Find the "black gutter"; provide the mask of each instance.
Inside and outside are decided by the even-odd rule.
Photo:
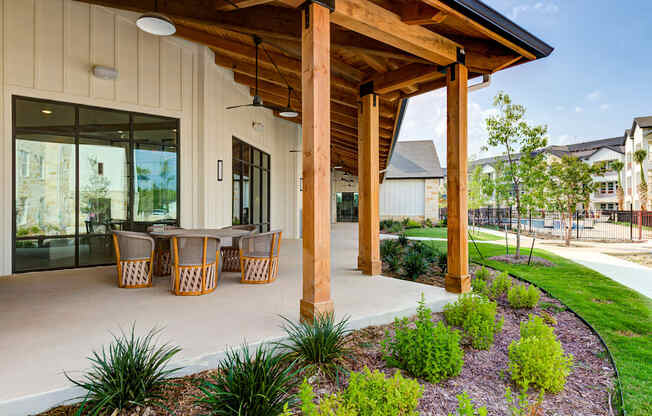
[[[547,44],[524,29],[500,13],[485,4],[479,0],[441,0],[441,2],[458,12],[496,33],[533,54],[537,59],[549,56],[553,52],[554,48]]]

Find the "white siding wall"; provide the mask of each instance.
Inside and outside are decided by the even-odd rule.
[[[181,225],[185,227],[216,227],[231,224],[231,139],[233,135],[269,153],[272,161],[271,186],[271,220],[273,228],[283,228],[288,237],[298,236],[298,208],[301,204],[298,192],[298,159],[290,155],[289,150],[300,148],[300,129],[296,124],[276,118],[269,111],[257,109],[223,110],[226,106],[250,101],[249,89],[235,83],[231,72],[215,66],[211,50],[173,37],[164,38],[148,35],[135,27],[136,14],[68,0],[0,0],[1,49],[0,76],[2,87],[0,102],[0,190],[5,197],[0,205],[0,276],[11,272],[12,194],[12,131],[11,96],[20,95],[180,118],[181,188]],[[91,68],[95,65],[114,67],[120,71],[117,81],[102,80],[91,76]],[[224,160],[224,181],[216,182],[216,164],[218,159]],[[252,129],[252,121],[262,122],[265,127],[261,133]]]
[[[424,216],[425,211],[424,207],[425,195],[425,179],[386,179],[380,186],[380,217],[393,216]]]

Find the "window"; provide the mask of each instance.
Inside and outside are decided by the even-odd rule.
[[[109,264],[115,263],[111,233],[115,229],[143,231],[152,223],[178,224],[178,120],[123,111],[13,96],[15,161],[14,172],[15,194],[13,270],[17,272]]]
[[[270,231],[270,155],[234,137],[232,141],[233,175],[232,208],[232,225],[247,224],[256,224],[261,232]]]

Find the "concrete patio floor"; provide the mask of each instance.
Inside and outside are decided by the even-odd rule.
[[[25,274],[0,279],[0,414],[9,415],[44,410],[78,394],[65,379],[63,370],[76,377],[88,366],[87,355],[111,340],[110,331],[117,332],[135,323],[137,331],[141,333],[155,326],[164,328],[161,339],[181,346],[184,350],[176,357],[188,373],[214,368],[226,349],[247,343],[255,343],[282,337],[280,314],[293,319],[298,318],[301,292],[301,240],[285,240],[282,245],[279,277],[271,285],[241,285],[238,273],[225,273],[216,291],[208,295],[197,297],[175,297],[168,292],[168,278],[155,277],[153,287],[142,289],[118,289],[114,266]],[[357,262],[357,224],[336,224],[332,231],[332,293],[338,317],[350,316],[353,328],[390,322],[394,317],[413,314],[422,292],[432,310],[439,310],[456,297],[440,288],[379,276],[364,276],[354,269]]]

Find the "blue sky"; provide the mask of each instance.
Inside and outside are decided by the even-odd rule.
[[[492,110],[492,99],[498,91],[506,91],[515,102],[526,105],[528,122],[549,125],[549,144],[568,144],[580,141],[618,136],[631,126],[633,117],[652,115],[652,0],[484,0],[488,4],[555,48],[549,57],[494,74],[490,88],[469,93],[469,155],[490,156],[486,153],[479,155],[481,146],[487,141],[483,120]],[[441,90],[411,99],[399,140],[433,138],[443,165],[445,165],[445,92]]]

